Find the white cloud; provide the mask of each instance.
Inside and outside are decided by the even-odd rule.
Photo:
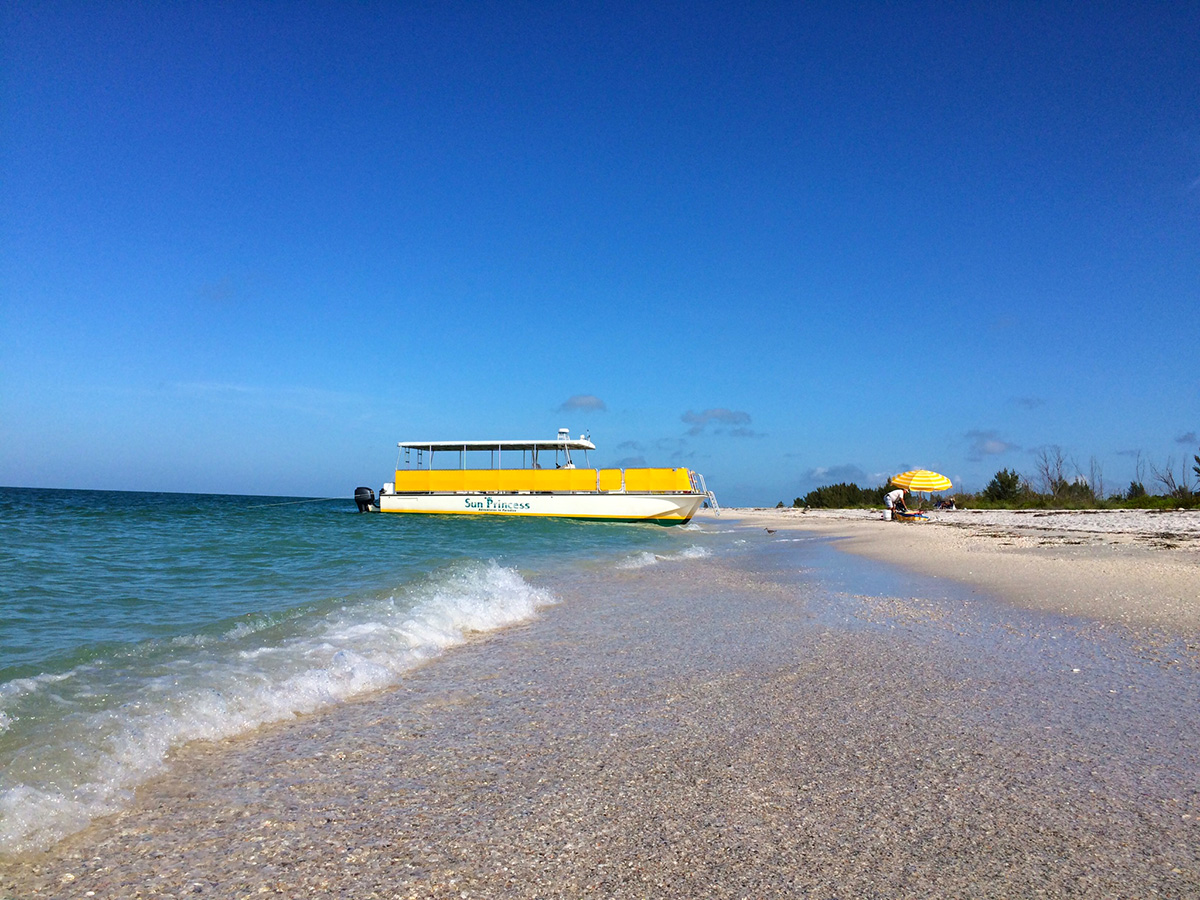
[[[803,483],[815,486],[822,486],[841,483],[855,483],[861,486],[867,484],[870,480],[868,474],[859,466],[852,464],[841,464],[828,467],[818,467],[808,470],[802,477]]]
[[[591,412],[598,411],[602,412],[607,410],[605,402],[594,395],[584,394],[582,395],[574,395],[565,401],[558,407],[558,411],[563,412],[586,411]]]
[[[711,408],[699,413],[689,410],[680,417],[684,423],[693,426],[688,430],[687,435],[695,436],[703,433],[709,424],[716,423],[715,433],[727,433],[737,437],[758,436],[747,427],[751,421],[750,415],[743,411],[730,410],[725,408]],[[735,426],[732,430],[726,431],[723,426]]]
[[[1025,409],[1031,410],[1039,407],[1045,404],[1045,400],[1041,398],[1032,396],[1023,396],[1021,397],[1015,397],[1011,399],[1012,403]]]
[[[1016,445],[1000,438],[998,432],[991,430],[972,430],[965,433],[965,437],[971,442],[968,452],[968,458],[975,461],[982,460],[985,456],[998,455],[1020,448]]]

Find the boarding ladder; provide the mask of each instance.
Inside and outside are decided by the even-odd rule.
[[[697,472],[689,470],[689,473],[692,486],[694,492],[705,494],[707,503],[715,512],[719,516],[721,512],[720,507],[713,492],[708,490],[703,475]]]

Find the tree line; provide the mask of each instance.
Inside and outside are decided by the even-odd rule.
[[[945,496],[933,494],[930,502],[952,499],[957,507],[992,508],[1142,508],[1148,509],[1200,508],[1200,454],[1193,456],[1194,464],[1184,460],[1177,473],[1172,458],[1161,467],[1149,464],[1151,478],[1147,486],[1146,465],[1139,452],[1135,464],[1135,476],[1127,488],[1106,492],[1101,465],[1093,457],[1086,472],[1058,446],[1041,449],[1035,459],[1035,470],[1028,475],[1007,468],[997,471],[982,491],[975,493],[961,491]],[[854,483],[840,483],[819,487],[794,500],[791,506],[802,508],[870,508],[882,506],[884,495],[893,487],[888,483],[872,488],[861,487]]]

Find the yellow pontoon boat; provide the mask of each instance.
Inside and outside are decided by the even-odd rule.
[[[587,455],[596,446],[586,437],[571,440],[568,429],[560,429],[557,438],[549,440],[456,441],[401,442],[394,482],[384,484],[377,501],[371,488],[357,488],[355,498],[361,511],[471,515],[539,516],[618,521],[644,521],[667,525],[687,523],[704,502],[720,510],[702,475],[686,468],[590,468]],[[575,464],[581,452],[583,466]]]

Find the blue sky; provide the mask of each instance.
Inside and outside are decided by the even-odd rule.
[[[1099,464],[1109,491],[1127,486],[1137,465],[1178,464],[1200,449],[1200,13],[1195,4],[851,4],[216,3],[4,4],[0,136],[0,485],[339,496],[387,480],[398,440],[508,438],[591,432],[602,464],[685,464],[702,472],[726,505],[773,504],[838,479],[877,485],[893,472],[928,466],[977,491],[1001,467],[1032,474],[1039,449],[1057,445],[1086,473]]]

